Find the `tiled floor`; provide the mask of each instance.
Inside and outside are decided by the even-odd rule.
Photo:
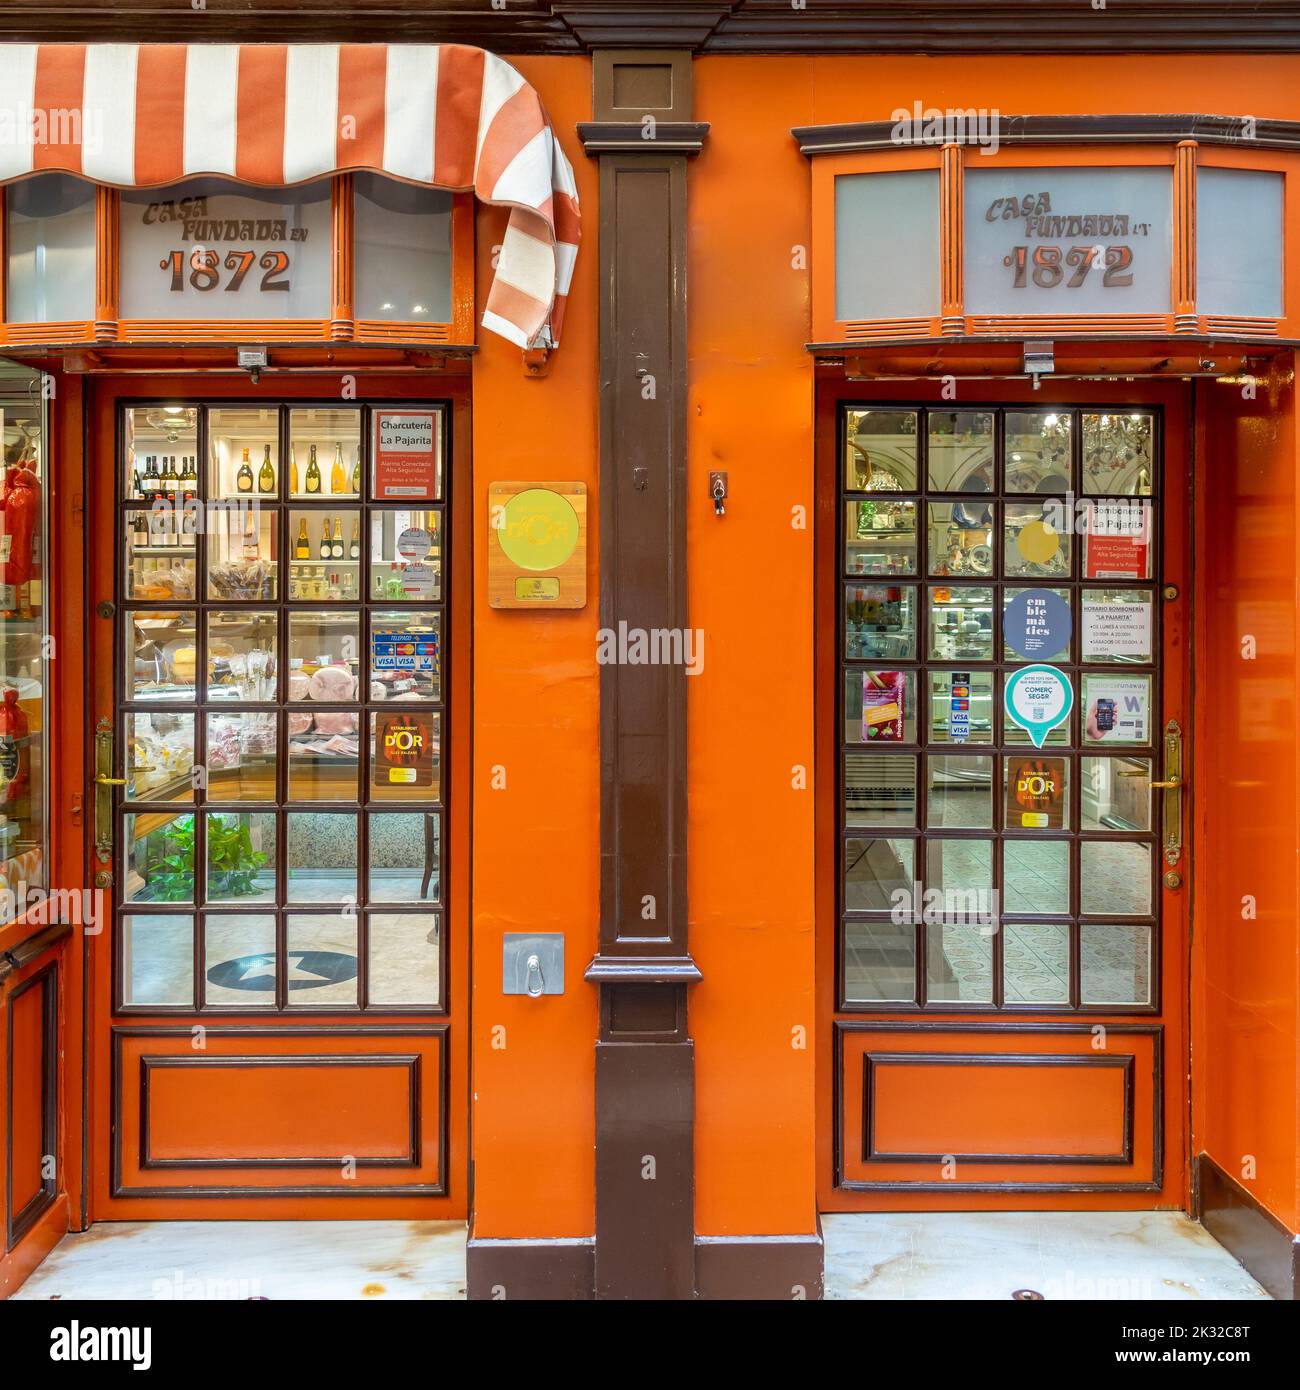
[[[1179,1213],[956,1213],[844,1215],[823,1216],[826,1253],[826,1295],[833,1299],[1009,1299],[1017,1289],[1034,1289],[1050,1300],[1259,1300],[1268,1296],[1204,1230]],[[465,1292],[465,1226],[460,1222],[218,1222],[106,1223],[65,1239],[17,1294],[20,1299],[178,1298],[201,1299],[459,1299]]]
[[[1009,1299],[1016,1290],[1032,1289],[1050,1300],[1258,1300],[1270,1297],[1204,1229],[1179,1212],[1097,1213],[901,1213],[823,1215],[827,1297],[835,1299],[929,1299],[952,1300]]]

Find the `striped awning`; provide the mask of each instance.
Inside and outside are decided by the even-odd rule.
[[[221,176],[260,186],[284,186],[345,171],[366,170],[446,190],[473,190],[480,200],[512,209],[482,321],[484,327],[523,347],[556,344],[581,229],[573,171],[561,148],[537,93],[512,66],[484,50],[458,45],[5,44],[0,51],[0,184],[45,170],[63,171],[116,187],[153,187],[200,175]]]

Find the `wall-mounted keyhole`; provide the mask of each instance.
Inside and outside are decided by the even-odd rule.
[[[538,997],[542,995],[545,989],[545,980],[542,971],[540,957],[534,952],[528,956],[526,962],[526,992],[531,997]]]
[[[725,515],[725,500],[728,495],[728,474],[724,471],[712,471],[709,475],[709,487],[715,510],[715,515],[719,517]]]

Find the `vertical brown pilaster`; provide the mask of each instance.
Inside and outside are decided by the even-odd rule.
[[[686,159],[700,149],[707,128],[691,123],[691,67],[687,53],[624,50],[594,54],[594,121],[579,127],[585,148],[600,164],[601,626],[618,657],[601,668],[601,929],[599,949],[585,975],[601,993],[596,1065],[596,1210],[595,1291],[598,1298],[692,1298],[695,1293],[694,1212],[694,1056],[687,1025],[687,986],[700,978],[688,947],[686,888],[686,701],[684,664],[635,660],[640,637],[663,633],[684,644],[688,625],[686,586]]]

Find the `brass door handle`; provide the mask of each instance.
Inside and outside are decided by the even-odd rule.
[[[1182,854],[1182,794],[1185,783],[1182,777],[1183,761],[1182,730],[1177,721],[1172,719],[1167,722],[1164,732],[1163,765],[1166,775],[1164,780],[1151,782],[1150,787],[1164,790],[1163,815],[1163,846],[1166,865],[1171,869],[1178,864]]]
[[[127,785],[128,779],[110,777],[102,775],[96,775],[95,780],[96,784],[104,786],[119,785]]]
[[[1177,776],[1173,776],[1168,780],[1151,782],[1149,787],[1153,788],[1173,789],[1180,788],[1184,785],[1181,778]]]

